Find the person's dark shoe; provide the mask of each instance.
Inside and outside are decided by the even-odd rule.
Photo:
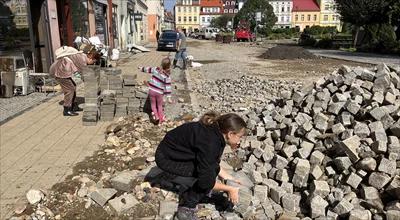
[[[78,113],[74,113],[76,112],[72,111],[72,107],[65,107],[64,105],[64,109],[63,114],[65,116],[78,116]]]
[[[195,208],[179,207],[175,215],[174,220],[199,220],[196,215],[196,210]]]
[[[187,66],[187,61],[185,60],[183,60],[183,65],[182,70],[186,70]]]
[[[83,109],[79,107],[77,103],[75,103],[72,105],[72,109],[74,112],[83,111]]]
[[[172,68],[174,69],[178,66],[176,66],[177,62],[178,61],[174,59],[173,62]]]

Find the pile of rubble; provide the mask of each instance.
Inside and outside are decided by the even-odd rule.
[[[237,79],[221,79],[213,81],[208,81],[204,83],[200,83],[195,86],[197,92],[203,96],[207,97],[211,103],[199,105],[204,110],[202,111],[213,110],[221,111],[225,112],[249,110],[254,110],[263,106],[269,101],[278,97],[280,91],[287,90],[296,89],[300,87],[301,83],[298,82],[277,80],[262,80],[256,77],[244,75]]]
[[[344,66],[334,73],[309,86],[304,87],[298,91],[282,91],[281,98],[270,103],[262,111],[245,113],[253,134],[247,138],[237,155],[244,160],[242,171],[251,179],[249,187],[241,187],[240,196],[239,213],[244,217],[255,215],[260,219],[269,218],[274,219],[281,215],[290,216],[337,219],[347,217],[351,219],[399,219],[400,209],[400,68],[388,68],[384,63],[372,70],[360,68],[351,69]]]
[[[250,133],[242,142],[237,152],[230,152],[227,147],[221,165],[239,181],[241,185],[228,180],[226,184],[239,187],[240,201],[233,209],[221,209],[211,204],[199,204],[197,215],[204,219],[344,219],[400,219],[400,69],[381,64],[372,69],[342,67],[334,73],[309,86],[304,86],[300,90],[282,89],[280,98],[267,102],[267,99],[250,109],[239,112],[248,122]],[[107,213],[107,218],[126,217],[137,219],[148,216],[154,219],[171,219],[177,207],[178,195],[188,180],[163,174],[155,165],[154,154],[157,145],[166,132],[184,122],[168,122],[160,127],[149,124],[148,116],[135,117],[128,116],[107,128],[106,142],[93,158],[98,159],[102,166],[97,166],[93,169],[83,169],[69,180],[79,184],[71,192],[62,194],[66,204],[73,203],[83,203],[86,210],[79,213],[83,215],[91,211],[98,214]],[[68,208],[47,210],[55,197],[49,196],[44,203],[34,201],[36,211],[32,215],[54,219],[71,217],[62,212]],[[58,201],[52,203],[65,204]]]

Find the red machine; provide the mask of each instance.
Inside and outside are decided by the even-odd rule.
[[[251,32],[250,28],[250,24],[246,21],[244,20],[240,20],[242,21],[239,21],[238,25],[235,31],[235,36],[238,42],[241,41],[252,41],[255,39],[255,35]]]

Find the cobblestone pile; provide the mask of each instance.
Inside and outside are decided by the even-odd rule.
[[[256,77],[244,75],[237,79],[221,79],[213,81],[210,80],[195,86],[197,92],[211,100],[211,102],[207,104],[204,103],[200,105],[203,111],[212,110],[210,109],[221,111],[229,112],[233,111],[254,110],[260,106],[262,106],[269,101],[278,97],[280,91],[285,90],[289,90],[293,88],[298,88],[302,85],[297,82],[293,82],[277,80],[262,80]]]
[[[400,215],[400,142],[400,71],[382,64],[373,69],[351,68],[344,66],[334,73],[309,86],[303,87],[297,91],[286,90],[281,93],[282,98],[269,103],[262,111],[245,113],[252,133],[243,144],[238,152],[239,157],[245,161],[241,170],[254,186],[246,187],[241,192],[241,199],[238,210],[242,217],[253,215],[260,219],[268,218],[275,219],[282,215],[296,217],[320,218],[381,219],[398,219]]]
[[[204,219],[389,219],[400,219],[400,69],[381,64],[372,69],[342,67],[332,74],[310,85],[297,89],[290,87],[281,90],[279,98],[261,102],[253,107],[239,112],[248,122],[250,134],[242,142],[237,152],[226,151],[220,165],[233,175],[241,184],[230,181],[225,183],[239,188],[240,203],[233,207],[223,203],[219,208],[213,204],[200,204],[196,215]],[[119,167],[105,167],[95,170],[87,169],[71,179],[79,183],[77,188],[64,196],[69,203],[85,203],[85,208],[98,207],[114,216],[138,218],[137,213],[149,206],[154,211],[143,215],[156,219],[172,219],[177,207],[178,195],[185,189],[185,185],[192,180],[165,174],[155,166],[154,153],[158,143],[165,133],[184,122],[166,122],[156,132],[147,115],[138,117],[128,116],[109,126],[106,132],[106,140],[97,156],[110,155]],[[45,216],[51,219],[64,218],[63,213],[49,212],[46,207],[55,197],[44,198],[40,191],[29,192],[29,201],[34,204],[34,216],[41,220]],[[150,131],[158,133],[157,139],[145,137]]]

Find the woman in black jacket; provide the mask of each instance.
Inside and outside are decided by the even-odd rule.
[[[236,149],[239,145],[241,138],[245,134],[246,124],[244,120],[236,114],[231,113],[220,115],[214,112],[210,112],[203,115],[199,122],[193,122],[184,124],[168,132],[160,143],[156,151],[156,162],[159,168],[167,172],[180,176],[197,178],[195,184],[182,194],[179,203],[178,211],[175,218],[179,220],[195,219],[195,209],[200,200],[208,194],[211,190],[227,192],[231,202],[235,204],[238,202],[238,188],[226,185],[215,180],[218,176],[224,179],[233,180],[232,176],[220,168],[219,164],[224,148],[227,143],[232,149]]]

